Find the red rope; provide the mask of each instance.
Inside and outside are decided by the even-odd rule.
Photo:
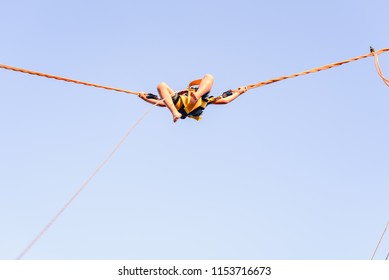
[[[138,95],[143,92],[137,92],[123,89],[106,86],[87,82],[72,79],[53,75],[34,71],[15,67],[2,64],[0,64],[0,68],[2,68],[8,70],[19,72],[27,74],[39,76],[54,79],[63,81],[73,83],[99,88],[130,94],[134,94]]]
[[[371,53],[355,57],[349,59],[334,63],[315,68],[305,71],[285,76],[280,76],[280,77],[261,82],[253,84],[247,85],[246,87],[248,90],[260,87],[267,85],[284,80],[297,77],[300,76],[318,72],[336,67],[340,66],[344,64],[362,59],[372,56],[376,57],[375,58],[375,63],[377,70],[378,73],[385,83],[385,84],[389,86],[389,80],[384,77],[381,70],[378,59],[378,55],[385,52],[389,51],[389,48],[385,48],[387,49],[383,49],[376,51],[372,50],[372,52]]]

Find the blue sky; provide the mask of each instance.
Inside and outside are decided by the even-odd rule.
[[[155,108],[130,136],[118,152],[27,255],[25,259],[369,259],[389,218],[388,157],[389,90],[376,74],[372,57],[334,69],[278,83],[250,91],[229,105],[208,107],[202,121],[186,120],[173,124],[170,113],[164,108]],[[157,84],[163,80],[177,90],[184,88],[188,82],[210,72],[215,78],[214,95],[233,88],[304,70],[368,53],[371,44],[377,49],[389,47],[387,25],[388,1],[378,0],[368,6],[366,1],[222,1],[79,1],[10,1],[3,3],[0,24],[2,30],[1,63],[101,84],[154,93]],[[151,106],[133,96],[2,70],[0,74],[0,126],[2,130],[0,141],[0,259],[14,259],[76,191],[123,136],[128,129]],[[384,259],[389,250],[389,238],[385,238],[375,258]],[[385,54],[379,57],[385,74],[389,68],[389,57]]]

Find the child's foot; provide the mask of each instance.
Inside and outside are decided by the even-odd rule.
[[[199,98],[194,94],[196,93],[192,92],[190,94],[190,104],[195,104],[198,100]]]
[[[180,113],[176,113],[178,114],[173,115],[173,119],[174,123],[178,121],[182,116],[182,114]]]

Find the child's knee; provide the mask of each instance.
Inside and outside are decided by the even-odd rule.
[[[157,86],[158,91],[159,89],[163,89],[167,88],[167,84],[165,82],[161,82],[163,83],[159,83]]]
[[[157,90],[160,91],[166,89],[168,87],[166,83],[164,82],[162,82],[157,85]]]
[[[204,79],[209,79],[207,80],[213,81],[214,79],[214,77],[210,74],[205,74]]]

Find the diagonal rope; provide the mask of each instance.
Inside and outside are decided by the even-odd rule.
[[[385,84],[389,86],[389,80],[384,77],[381,70],[378,60],[378,55],[383,53],[389,51],[389,48],[383,49],[376,51],[371,48],[371,53],[355,57],[349,59],[334,63],[315,68],[305,71],[285,76],[281,76],[277,78],[271,79],[257,83],[248,85],[246,86],[247,90],[253,89],[274,83],[284,80],[292,78],[318,72],[336,67],[355,61],[366,58],[371,56],[375,56],[375,63],[378,73],[385,83]]]
[[[106,86],[87,82],[72,79],[53,75],[39,72],[15,67],[2,64],[0,64],[0,68],[32,75],[54,79],[72,83],[80,84],[82,85],[94,87],[114,91],[121,92],[129,94],[134,94],[138,95],[142,92],[137,92],[123,89]]]
[[[160,103],[157,103],[149,108],[130,128],[119,142],[102,162],[98,166],[96,169],[66,203],[53,217],[47,224],[36,236],[25,248],[19,255],[16,259],[21,260],[43,236],[51,227],[63,213],[74,201],[89,184],[92,180],[99,172],[113,157],[128,137],[133,131],[143,120],[151,111],[155,107]],[[159,101],[163,103],[163,100]]]
[[[387,230],[389,225],[389,221],[388,221],[384,230],[378,243],[373,254],[371,258],[371,260],[373,260],[376,254],[383,239]],[[388,258],[387,256],[386,260]],[[389,253],[388,254],[389,256]]]

